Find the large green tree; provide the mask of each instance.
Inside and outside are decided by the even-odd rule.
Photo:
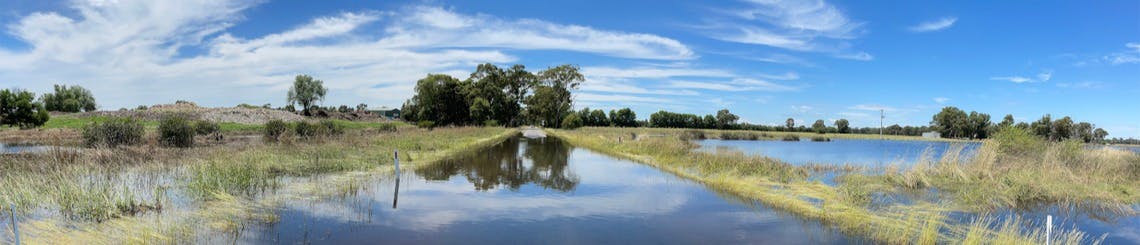
[[[629,108],[624,108],[616,111],[612,110],[610,112],[610,120],[614,126],[621,127],[637,127],[636,114]]]
[[[287,100],[289,104],[296,104],[300,105],[305,115],[310,115],[310,109],[318,102],[323,100],[328,90],[323,85],[323,81],[314,79],[308,75],[302,74],[296,76],[293,85],[289,90],[287,94]]]
[[[18,127],[24,129],[37,127],[41,126],[49,120],[49,116],[48,112],[42,103],[35,101],[35,94],[29,91],[4,89],[0,91],[0,125],[5,125]]]
[[[968,121],[968,116],[963,110],[950,106],[949,107],[945,107],[938,113],[934,115],[931,124],[937,127],[943,137],[952,138],[967,136],[966,134]]]
[[[845,134],[850,133],[850,129],[849,122],[847,119],[839,119],[835,122],[835,126],[838,132],[838,133]],[[895,126],[899,126],[897,125],[892,125]]]
[[[90,111],[94,111],[97,106],[94,97],[90,91],[80,86],[73,86],[69,87],[65,85],[57,85],[54,85],[54,93],[46,93],[41,96],[41,100],[48,111],[71,112]]]
[[[443,74],[430,74],[425,78],[418,80],[415,89],[415,95],[405,103],[401,112],[404,119],[410,121],[432,121],[436,125],[463,125],[471,123],[470,111],[472,107],[477,107],[479,116],[487,118],[483,116],[489,114],[490,109],[482,109],[489,107],[487,102],[479,102],[475,105],[469,105],[466,94],[463,93],[464,83],[453,77]]]
[[[984,113],[980,113],[973,111],[971,111],[968,117],[968,124],[966,130],[968,133],[968,135],[975,139],[983,139],[988,138],[990,129],[992,125],[990,119],[990,115]]]
[[[716,127],[722,129],[727,129],[734,125],[739,118],[737,115],[730,113],[728,109],[722,109],[717,112],[716,117],[716,123],[717,123]]]
[[[562,119],[571,112],[572,103],[573,105],[571,90],[577,89],[581,82],[585,80],[578,67],[571,65],[562,65],[550,68],[538,73],[537,78],[537,84],[534,88],[534,93],[525,100],[526,104],[526,115],[530,118],[531,122],[546,127],[558,127]]]
[[[826,133],[827,129],[827,128],[826,124],[824,120],[816,120],[812,125],[812,129],[817,133],[821,134]]]

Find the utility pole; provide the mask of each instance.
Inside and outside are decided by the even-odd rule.
[[[881,118],[880,119],[880,138],[882,138],[883,134],[883,130],[884,124],[885,114],[883,109],[880,109]]]

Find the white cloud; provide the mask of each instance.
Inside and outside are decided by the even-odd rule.
[[[949,98],[941,97],[936,97],[932,99],[939,104],[944,104],[950,100]]]
[[[668,86],[673,88],[696,89],[710,90],[727,91],[758,91],[779,92],[798,91],[802,88],[792,86],[784,85],[762,80],[743,78],[738,78],[725,82],[701,81],[670,81]]]
[[[324,81],[332,94],[325,104],[353,104],[398,105],[411,94],[415,81],[429,72],[465,76],[475,64],[518,62],[516,58],[504,52],[511,50],[558,50],[637,59],[685,60],[697,57],[686,46],[675,40],[649,34],[608,31],[582,26],[558,24],[532,19],[512,20],[483,15],[466,15],[435,7],[414,7],[395,12],[355,12],[315,18],[291,28],[259,36],[239,36],[226,31],[243,20],[242,12],[261,1],[230,0],[170,1],[120,0],[96,4],[79,1],[70,2],[75,14],[46,12],[28,14],[7,25],[8,33],[29,46],[28,50],[10,50],[0,46],[0,81],[14,81],[11,86],[46,92],[54,82],[81,85],[92,90],[106,109],[187,99],[211,106],[270,102],[279,106],[284,100],[284,94],[294,75],[304,72]],[[692,91],[631,90],[647,94],[696,94]],[[704,76],[717,75],[715,70],[692,72]],[[616,84],[607,89],[625,89]]]
[[[864,52],[857,52],[853,53],[848,53],[838,54],[834,55],[834,57],[846,59],[864,61],[868,61],[873,60],[874,57],[868,53]]]
[[[1043,82],[1047,82],[1048,81],[1052,78],[1053,72],[1052,70],[1045,70],[1037,75],[1038,80]]]
[[[991,77],[990,80],[1002,80],[1011,82],[1016,83],[1022,83],[1035,82],[1034,80],[1026,77],[1016,76],[1007,76],[1005,77]]]
[[[803,114],[801,113],[806,113],[814,109],[812,106],[804,105],[793,105],[792,107],[791,105],[791,110],[798,113]]]
[[[1098,89],[1104,87],[1104,83],[1096,81],[1080,81],[1082,82],[1061,83],[1057,83],[1056,87],[1063,88],[1087,89]]]
[[[841,112],[836,114],[847,117],[856,118],[869,118],[872,116],[866,113],[856,112]]]
[[[665,99],[661,98],[651,97],[624,95],[604,94],[585,93],[576,93],[574,98],[581,101],[604,102],[632,102],[655,103],[670,103],[670,100]]]
[[[1110,54],[1102,58],[1113,65],[1126,64],[1140,63],[1140,43],[1134,43],[1130,42],[1125,44],[1125,48],[1129,48],[1125,51]]]
[[[484,47],[531,50],[564,50],[582,52],[625,58],[668,60],[679,60],[692,59],[697,56],[688,47],[676,40],[650,34],[598,30],[587,26],[557,24],[535,19],[506,20],[484,15],[471,16],[458,14],[438,7],[415,7],[408,10],[412,14],[396,20],[397,24],[386,29],[390,36],[379,43],[394,47],[449,47],[453,48]]]
[[[860,36],[862,23],[850,20],[839,8],[821,0],[812,1],[774,0],[748,0],[740,10],[724,10],[731,18],[708,20],[706,24],[695,27],[705,32],[711,37],[724,41],[767,46],[789,50],[831,53],[838,58],[861,60],[870,60],[872,56],[864,52],[856,52],[848,51],[850,44],[846,41]]]
[[[640,78],[658,78],[685,77],[732,77],[736,75],[728,71],[713,69],[674,68],[650,67],[616,68],[618,67],[583,67],[581,70],[584,76],[590,77],[611,78],[623,78],[627,79]]]
[[[957,19],[956,17],[945,17],[938,20],[932,21],[923,22],[907,29],[913,32],[929,32],[942,30],[950,27],[956,23]]]
[[[881,111],[879,110],[891,112],[892,111],[897,111],[898,109],[892,107],[880,105],[870,104],[860,104],[853,106],[849,107],[849,109],[855,110],[872,111]]]

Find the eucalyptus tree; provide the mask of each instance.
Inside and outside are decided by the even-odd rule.
[[[305,115],[310,115],[310,109],[318,102],[323,100],[328,90],[323,85],[323,81],[314,79],[308,75],[302,74],[296,76],[294,82],[293,87],[290,88],[287,94],[287,101],[291,104],[299,104],[301,107]]]

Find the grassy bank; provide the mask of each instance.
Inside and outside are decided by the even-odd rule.
[[[873,194],[870,190],[862,188],[835,187],[805,180],[807,171],[769,158],[724,152],[715,153],[692,151],[695,146],[684,139],[692,137],[692,130],[627,128],[586,128],[575,130],[547,130],[551,134],[578,146],[621,157],[628,158],[701,182],[711,187],[754,199],[776,209],[782,210],[805,219],[818,221],[847,233],[884,243],[901,244],[965,243],[970,244],[1042,244],[1049,238],[1055,245],[1096,241],[1081,232],[1068,231],[1046,238],[1041,228],[1024,228],[1016,217],[997,221],[984,215],[975,220],[964,222],[951,222],[947,215],[955,210],[941,204],[918,201],[908,204],[891,203],[880,205],[871,205]]]
[[[936,189],[952,198],[952,203],[963,209],[974,211],[988,211],[1000,208],[1025,209],[1044,204],[1060,203],[1127,215],[1137,213],[1133,206],[1140,203],[1140,156],[1127,151],[1100,147],[1089,149],[1079,141],[1047,142],[1025,130],[1012,128],[999,132],[981,146],[972,158],[962,156],[960,149],[949,152],[940,159],[923,159],[913,168],[874,176],[856,175],[848,176],[846,181],[853,186],[881,191],[916,190]]]
[[[323,195],[342,188],[308,188],[311,183],[282,182],[284,177],[327,176],[321,178],[336,180],[341,175],[390,171],[393,150],[400,149],[402,160],[412,165],[437,160],[450,154],[496,142],[517,133],[515,129],[493,128],[443,128],[432,130],[403,128],[394,132],[362,130],[351,130],[342,136],[287,143],[200,147],[188,149],[163,148],[147,145],[106,149],[86,149],[80,152],[65,151],[7,156],[0,161],[0,203],[17,203],[24,239],[30,243],[58,243],[70,241],[89,243],[116,243],[124,241],[151,243],[194,243],[200,232],[239,232],[248,222],[274,222],[272,210],[281,200]]]

